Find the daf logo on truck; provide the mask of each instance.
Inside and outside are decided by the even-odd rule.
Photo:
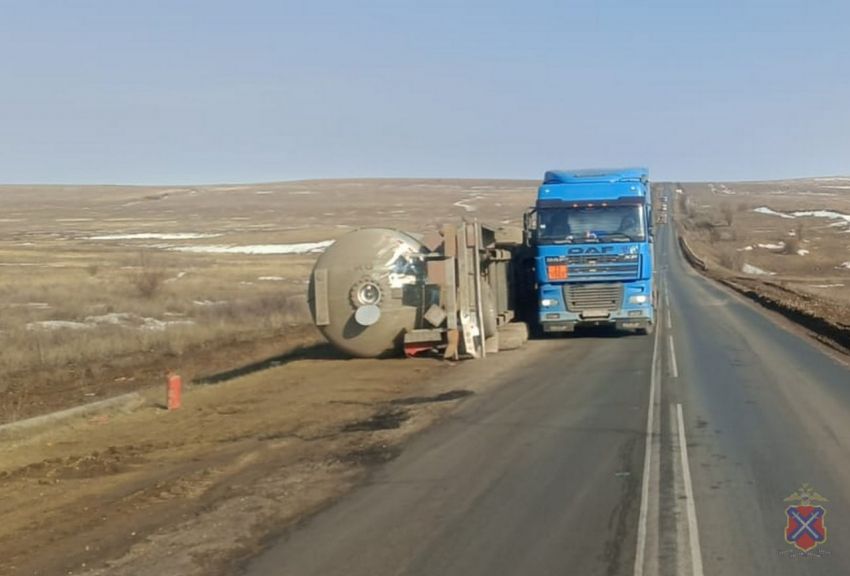
[[[574,254],[595,254],[614,253],[614,246],[604,246],[598,247],[592,246],[587,248],[577,247],[571,247],[567,249],[567,254],[573,255]]]

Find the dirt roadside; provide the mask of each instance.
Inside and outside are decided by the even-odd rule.
[[[372,466],[397,456],[407,438],[437,421],[467,396],[487,390],[504,373],[535,358],[533,347],[457,364],[432,359],[342,360],[328,344],[308,348],[272,367],[220,383],[189,387],[180,411],[168,412],[155,405],[162,394],[160,387],[145,390],[151,404],[133,413],[83,419],[34,437],[9,440],[0,449],[0,575],[213,575],[258,552],[269,538],[282,533],[361,482]]]

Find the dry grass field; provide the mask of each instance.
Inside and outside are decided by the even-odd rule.
[[[533,202],[535,183],[465,180],[341,180],[245,185],[168,188],[102,186],[0,186],[3,210],[0,222],[0,423],[160,382],[170,368],[178,371],[187,379],[229,369],[318,341],[306,304],[307,279],[319,250],[348,230],[360,226],[388,226],[422,232],[469,215],[490,223],[520,222],[523,209]]]

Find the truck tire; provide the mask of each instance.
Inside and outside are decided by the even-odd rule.
[[[654,331],[654,325],[655,324],[651,323],[646,327],[642,328],[638,328],[636,331],[637,334],[642,335],[649,335],[653,333]]]
[[[509,332],[513,332],[519,334],[524,342],[528,341],[529,337],[529,332],[528,325],[523,322],[511,322],[500,327],[500,333]]]
[[[518,349],[522,347],[524,343],[521,332],[514,330],[499,330],[499,351],[505,351]]]

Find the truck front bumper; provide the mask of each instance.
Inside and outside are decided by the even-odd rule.
[[[580,313],[560,312],[540,312],[539,323],[544,332],[573,332],[577,327],[610,326],[620,330],[630,330],[649,329],[654,322],[652,308],[643,308],[639,309],[621,310],[612,312],[604,317],[583,317]]]

